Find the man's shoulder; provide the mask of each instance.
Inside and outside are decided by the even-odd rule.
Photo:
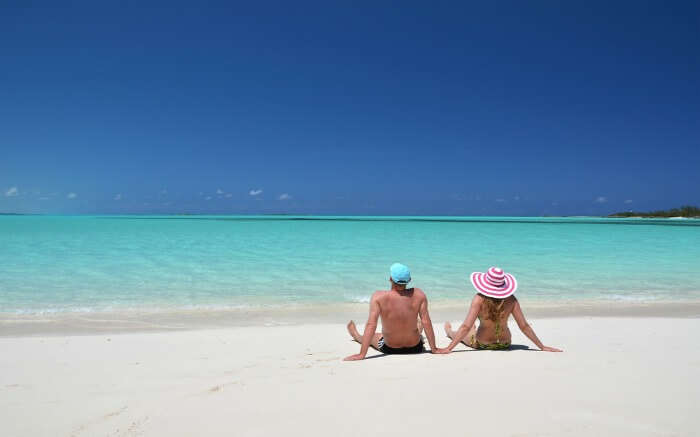
[[[389,291],[387,290],[376,290],[372,295],[372,299],[381,299],[389,293]]]
[[[413,289],[414,296],[423,299],[421,298],[426,298],[426,296],[423,290],[419,288],[415,287]]]

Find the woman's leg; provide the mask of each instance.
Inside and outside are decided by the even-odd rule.
[[[359,333],[354,323],[355,322],[351,320],[347,325],[347,329],[353,340],[361,344],[363,335]],[[371,341],[370,346],[376,350],[378,350],[378,342],[382,337],[382,333],[375,333]]]
[[[462,341],[463,344],[471,348],[477,349],[476,342],[476,332],[477,328],[475,323],[474,325]],[[448,338],[453,339],[457,332],[453,330],[450,323],[446,321],[445,326],[445,332]]]

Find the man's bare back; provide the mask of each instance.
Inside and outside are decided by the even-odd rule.
[[[399,291],[392,290],[375,292],[373,296],[377,303],[382,324],[382,335],[386,344],[391,347],[396,348],[415,346],[421,339],[421,337],[417,322],[421,305],[427,305],[427,300],[425,295],[421,289],[415,288],[412,288]]]
[[[348,360],[359,360],[364,359],[370,346],[385,353],[418,353],[423,351],[423,342],[420,330],[424,328],[432,353],[444,353],[448,351],[436,348],[432,323],[428,311],[428,305],[426,295],[418,288],[406,288],[406,284],[410,279],[410,274],[407,267],[396,263],[392,268],[390,280],[392,287],[389,291],[378,291],[373,294],[370,303],[370,313],[362,335],[358,332],[353,321],[349,322],[347,326],[349,332],[353,339],[362,345],[360,353],[344,358]],[[376,333],[377,323],[380,316],[382,321],[382,333]],[[399,274],[403,274],[398,280],[394,280]],[[419,316],[422,327],[418,323]]]

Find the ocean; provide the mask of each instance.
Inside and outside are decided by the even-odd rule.
[[[530,302],[605,301],[651,302],[700,301],[700,220],[494,217],[333,217],[307,216],[28,216],[0,216],[0,313],[23,314],[205,308],[219,309],[300,306],[368,301],[373,290],[388,288],[389,265],[399,261],[412,269],[413,285],[422,288],[433,302],[466,302],[474,293],[468,274],[497,265],[516,276],[520,287],[515,295]]]

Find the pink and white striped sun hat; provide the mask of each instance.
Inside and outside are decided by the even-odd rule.
[[[473,285],[479,293],[489,297],[504,299],[512,295],[517,290],[517,281],[511,274],[505,273],[500,267],[490,267],[486,273],[477,272],[473,272],[470,277],[471,281]]]

